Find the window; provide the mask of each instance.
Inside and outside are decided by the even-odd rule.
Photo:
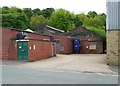
[[[89,45],[89,49],[91,50],[95,50],[96,48],[96,42],[90,42]]]

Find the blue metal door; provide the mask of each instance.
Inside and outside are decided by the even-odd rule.
[[[78,39],[74,39],[73,42],[73,52],[76,53],[80,53],[80,40]]]

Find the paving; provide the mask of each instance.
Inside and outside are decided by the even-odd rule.
[[[8,60],[10,61],[6,60],[2,61],[2,63],[3,65],[12,66],[24,67],[36,69],[50,70],[55,71],[61,71],[76,72],[91,73],[96,73],[111,74],[118,74],[118,68],[114,66],[111,66],[107,65],[106,58],[106,54],[77,54],[65,55],[59,54],[55,57],[52,57],[50,58],[37,61],[32,62],[20,61],[14,61]]]

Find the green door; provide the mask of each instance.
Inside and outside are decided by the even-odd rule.
[[[26,41],[18,41],[18,60],[28,60],[28,42]]]

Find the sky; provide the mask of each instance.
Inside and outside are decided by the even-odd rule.
[[[96,11],[98,13],[106,13],[106,0],[2,0],[2,1],[0,0],[0,7],[6,6],[11,7],[11,6],[15,6],[19,8],[31,8],[33,9],[38,8],[42,10],[43,9],[53,7],[51,8],[57,9],[62,8],[71,12],[74,12],[75,14],[82,13],[88,13],[90,11]]]

